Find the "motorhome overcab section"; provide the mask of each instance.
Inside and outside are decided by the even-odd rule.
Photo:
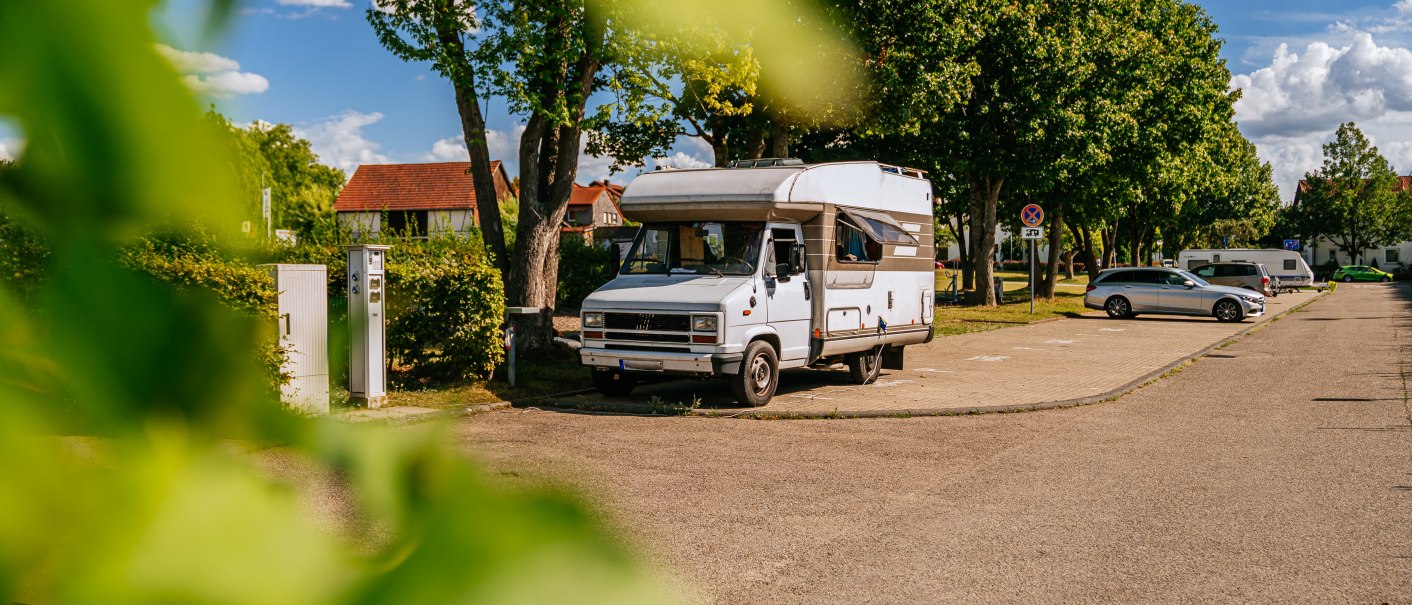
[[[867,161],[806,165],[793,160],[762,167],[660,171],[639,176],[625,190],[619,205],[625,215],[643,224],[616,278],[584,300],[581,362],[591,368],[595,386],[606,395],[627,395],[644,373],[726,378],[741,404],[762,406],[775,395],[780,369],[847,364],[854,383],[873,383],[883,368],[902,369],[904,346],[930,341],[934,283],[931,185],[921,172]]]

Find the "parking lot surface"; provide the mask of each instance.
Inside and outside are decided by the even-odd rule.
[[[1325,298],[1175,374],[1115,401],[1060,410],[958,417],[767,421],[609,415],[529,410],[494,411],[458,423],[456,437],[498,477],[509,484],[555,482],[582,491],[651,562],[677,578],[676,589],[693,600],[724,603],[917,602],[1291,602],[1412,603],[1412,429],[1404,380],[1412,322],[1408,288],[1355,285]]]
[[[1266,315],[1237,323],[1221,323],[1210,317],[1148,315],[1116,321],[1099,312],[1075,318],[937,339],[928,344],[907,347],[906,370],[885,370],[877,382],[862,387],[849,382],[846,367],[830,371],[804,369],[782,372],[779,390],[768,406],[741,410],[724,381],[673,380],[639,387],[630,396],[613,398],[591,393],[558,399],[552,403],[582,408],[615,408],[657,401],[669,404],[700,405],[696,413],[777,416],[841,416],[950,414],[1089,402],[1125,392],[1206,350],[1320,295],[1312,292],[1268,298]]]

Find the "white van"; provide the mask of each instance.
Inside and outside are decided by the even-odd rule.
[[[1278,279],[1281,287],[1311,287],[1314,282],[1314,273],[1299,253],[1295,251],[1279,249],[1194,249],[1182,251],[1178,257],[1178,267],[1189,270],[1205,264],[1217,262],[1249,262],[1263,264],[1270,275]]]
[[[619,203],[624,215],[643,224],[617,276],[583,301],[581,363],[591,367],[595,385],[605,395],[625,395],[645,373],[728,378],[739,402],[751,406],[766,405],[775,392],[780,369],[847,363],[854,383],[867,384],[877,379],[881,368],[902,369],[904,346],[930,341],[934,282],[931,185],[920,171],[871,162],[847,162],[807,165],[792,159],[756,163],[748,167],[661,171],[643,174],[628,185]]]

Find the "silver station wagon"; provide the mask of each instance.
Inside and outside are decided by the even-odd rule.
[[[1237,322],[1245,318],[1263,315],[1265,311],[1265,297],[1245,289],[1213,285],[1187,271],[1170,268],[1151,267],[1147,268],[1122,268],[1105,270],[1087,287],[1085,306],[1092,309],[1104,309],[1112,318],[1131,318],[1143,313],[1212,316],[1223,322]]]

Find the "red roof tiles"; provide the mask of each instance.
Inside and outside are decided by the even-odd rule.
[[[396,210],[475,210],[476,199],[469,162],[445,162],[447,163],[361,165],[343,189],[335,203],[335,211],[346,212]],[[515,194],[499,161],[491,161],[491,171],[495,176],[497,193],[502,197]]]

